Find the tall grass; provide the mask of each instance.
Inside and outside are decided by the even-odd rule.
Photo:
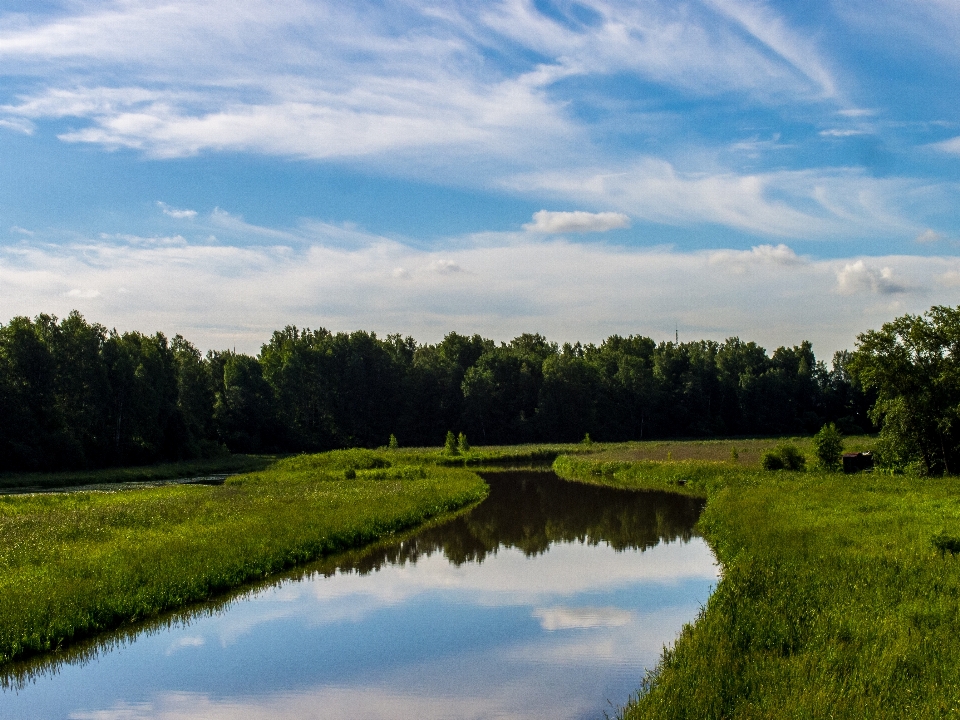
[[[301,456],[261,472],[229,478],[223,486],[172,486],[107,493],[98,492],[0,497],[0,662],[62,647],[76,639],[210,597],[231,588],[324,555],[368,543],[481,499],[488,490],[477,474],[461,469],[432,467],[370,468],[352,466],[352,478],[345,478],[346,460],[310,465],[310,458]]]
[[[683,468],[681,463],[639,464],[592,472],[581,459],[579,464],[560,459],[555,467],[569,477],[621,486],[664,487],[681,474],[691,479],[677,490],[709,496],[699,524],[723,565],[723,577],[697,621],[685,629],[630,705],[621,713],[623,718],[927,718],[960,717],[960,555],[953,554],[949,540],[960,538],[960,495],[956,478],[926,479],[874,474],[847,476],[841,474],[744,471],[721,465]]]

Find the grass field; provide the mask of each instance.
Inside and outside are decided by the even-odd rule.
[[[722,580],[696,622],[687,627],[621,717],[631,720],[642,718],[923,718],[960,717],[960,557],[950,550],[960,550],[960,482],[955,478],[925,478],[871,474],[851,476],[821,472],[766,472],[728,460],[700,459],[706,451],[696,445],[668,450],[675,461],[627,460],[630,452],[646,458],[661,450],[620,448],[580,458],[559,458],[553,467],[566,478],[630,488],[663,488],[709,498],[700,525],[723,565]]]
[[[553,468],[567,479],[635,489],[661,489],[708,498],[700,526],[723,565],[722,581],[695,623],[688,625],[621,717],[626,718],[960,718],[960,556],[960,488],[957,480],[871,474],[849,476],[816,470],[809,438],[476,448],[456,457],[429,448],[337,452],[280,459],[264,470],[228,479],[223,487],[175,486],[137,490],[0,497],[0,655],[4,659],[55,649],[84,636],[208,598],[308,560],[369,543],[480,499],[487,488],[469,468],[541,465],[554,457]],[[758,465],[762,452],[789,441],[808,454],[810,472],[765,472]],[[870,449],[871,438],[847,438],[847,449]]]
[[[369,543],[482,499],[488,490],[478,475],[464,469],[413,465],[393,467],[377,453],[349,452],[290,458],[259,472],[231,477],[220,487],[181,485],[110,492],[86,492],[0,496],[0,663],[61,647],[83,637],[211,597],[242,584],[324,555]]]

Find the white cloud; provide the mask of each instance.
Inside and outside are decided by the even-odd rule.
[[[630,218],[623,213],[609,212],[592,213],[583,211],[562,212],[541,210],[533,214],[533,222],[523,225],[525,231],[537,233],[568,233],[603,232],[611,230],[630,227]]]
[[[860,293],[893,294],[907,292],[907,287],[895,280],[892,268],[888,267],[883,267],[879,269],[869,266],[862,259],[854,262],[845,264],[837,273],[837,290],[840,294],[849,295]]]
[[[280,7],[265,0],[212,0],[206,3],[79,3],[52,19],[7,24],[0,33],[0,57],[45,79],[15,102],[0,107],[8,123],[75,116],[87,123],[60,135],[64,140],[136,149],[157,157],[177,157],[209,150],[236,150],[310,158],[361,157],[414,148],[457,146],[466,157],[480,149],[486,155],[538,161],[559,147],[590,144],[579,122],[572,118],[556,82],[568,77],[622,72],[709,95],[732,91],[799,98],[832,93],[833,83],[816,48],[767,8],[717,0],[711,9],[692,6],[679,15],[674,3],[589,2],[600,21],[592,26],[566,27],[537,12],[531,3],[512,0],[483,4],[453,3],[443,8],[392,5],[389,10],[332,3],[289,2]],[[544,59],[515,67],[492,64],[488,50],[513,44]],[[123,63],[125,86],[115,87],[116,66]]]
[[[760,2],[752,2],[741,0],[706,0],[722,13],[739,23],[755,38],[813,83],[825,97],[833,97],[836,93],[835,82],[815,44],[806,36],[792,31],[781,17],[767,4]]]
[[[174,208],[161,201],[157,201],[157,205],[162,211],[165,214],[176,219],[187,219],[196,217],[198,213],[194,210],[188,209],[180,209]]]
[[[15,225],[10,227],[10,232],[13,233],[23,235],[30,237],[34,236],[35,232]]]
[[[860,129],[826,129],[819,132],[819,135],[825,137],[832,137],[841,138],[857,136],[869,134],[869,131]]]
[[[97,290],[93,289],[87,289],[75,288],[66,292],[65,295],[70,298],[83,299],[91,299],[100,297],[101,293]]]
[[[720,250],[709,253],[710,262],[716,264],[730,264],[743,266],[761,264],[771,264],[787,266],[802,264],[806,261],[787,245],[783,244],[776,245],[762,244],[745,251],[729,250]]]
[[[916,236],[915,242],[923,244],[936,243],[945,238],[942,234],[937,232],[929,228]]]
[[[932,144],[930,147],[944,153],[953,154],[960,154],[960,136]]]
[[[767,237],[845,237],[919,230],[901,213],[904,186],[914,190],[923,183],[869,177],[851,170],[754,173],[717,166],[711,151],[669,159],[642,156],[619,145],[607,148],[592,125],[572,108],[597,99],[563,86],[568,79],[624,77],[700,99],[734,94],[780,110],[838,96],[833,69],[816,42],[765,3],[725,0],[679,5],[669,1],[584,0],[596,23],[565,23],[547,17],[526,0],[500,0],[492,3],[392,4],[389,9],[324,2],[271,3],[266,0],[214,0],[199,4],[172,0],[162,3],[78,2],[50,18],[10,19],[0,30],[0,60],[36,79],[17,86],[19,95],[0,106],[0,122],[42,127],[45,120],[68,119],[63,141],[133,149],[155,158],[175,158],[207,152],[241,152],[320,160],[345,159],[383,172],[503,189],[649,220],[674,224],[713,223]],[[780,147],[753,142],[734,147],[754,153]],[[847,107],[838,113],[856,118],[870,111]],[[516,59],[503,64],[490,59],[501,54]],[[828,130],[824,133],[846,134],[860,130]]]
[[[17,118],[0,118],[0,128],[4,128],[28,135],[33,134],[34,130],[33,124],[26,120]]]
[[[960,286],[960,270],[950,270],[936,277],[937,282],[944,286],[953,287]]]
[[[872,109],[860,108],[847,108],[838,111],[838,114],[844,117],[852,117],[857,118],[864,117],[868,117],[876,114],[876,111]]]
[[[811,238],[889,235],[894,230],[920,232],[915,224],[906,219],[909,214],[906,204],[914,194],[944,192],[953,197],[957,189],[925,188],[922,183],[900,179],[875,179],[855,170],[811,171],[781,171],[755,174],[684,172],[664,160],[647,157],[624,167],[580,168],[520,174],[505,182],[506,187],[522,192],[538,192],[569,200],[616,207],[636,219],[679,225],[710,223],[735,228],[762,236]]]
[[[903,312],[921,312],[933,304],[960,304],[960,289],[943,279],[960,270],[957,257],[886,256],[817,260],[799,256],[787,245],[757,245],[753,249],[685,252],[664,248],[632,248],[601,243],[579,244],[521,233],[482,236],[476,243],[464,237],[441,251],[418,249],[395,240],[353,232],[344,245],[345,229],[306,224],[297,230],[276,230],[280,237],[263,236],[256,225],[242,245],[116,236],[55,246],[40,238],[0,247],[0,305],[8,317],[49,312],[62,316],[77,306],[93,320],[123,330],[180,332],[206,350],[234,346],[254,354],[275,329],[291,324],[348,331],[359,329],[410,334],[422,342],[437,342],[451,329],[506,340],[523,332],[541,332],[554,341],[600,342],[611,334],[645,334],[661,340],[672,336],[677,323],[686,339],[722,339],[736,334],[771,348],[810,339],[820,357],[852,345],[857,334],[891,319],[889,307],[876,305],[877,297],[897,297]],[[95,309],[77,303],[94,301]]]
[[[463,268],[455,262],[447,259],[438,259],[431,263],[428,267],[430,271],[443,275],[446,275],[464,272]]]

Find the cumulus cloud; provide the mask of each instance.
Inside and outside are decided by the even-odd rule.
[[[892,268],[884,267],[878,269],[868,266],[862,259],[854,262],[845,264],[842,269],[837,271],[837,290],[840,294],[849,295],[859,293],[894,294],[907,292],[907,287],[895,280]]]
[[[438,259],[431,263],[427,268],[431,271],[442,275],[446,275],[464,272],[463,268],[457,263],[451,260],[445,259]]]
[[[622,213],[612,212],[593,213],[584,211],[553,211],[541,210],[533,214],[533,222],[522,226],[527,232],[555,234],[564,233],[603,232],[615,229],[630,228],[630,220],[628,216]]]
[[[180,209],[174,208],[161,201],[157,201],[157,204],[164,214],[177,219],[187,219],[196,217],[198,213],[194,210],[188,209]]]

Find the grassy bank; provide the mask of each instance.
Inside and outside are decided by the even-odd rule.
[[[0,496],[0,662],[58,648],[84,636],[211,597],[226,590],[317,557],[365,544],[483,498],[487,487],[477,475],[464,469],[397,464],[377,453],[349,452],[284,459],[263,471],[232,477],[223,486],[171,486],[110,492]]]
[[[614,461],[600,452],[589,459],[558,458],[554,468],[568,478],[623,487],[668,489],[709,498],[700,525],[724,566],[722,580],[695,624],[687,627],[632,704],[623,711],[623,718],[924,718],[960,716],[960,558],[949,551],[950,538],[960,538],[960,488],[955,478],[928,479],[872,474],[853,476],[824,473],[764,472],[729,461]]]
[[[214,458],[152,465],[49,473],[0,473],[0,492],[41,492],[75,487],[96,486],[99,490],[108,485],[119,484],[154,483],[168,480],[250,472],[265,469],[278,460],[278,456],[262,455],[226,454]],[[452,454],[435,447],[388,449],[384,448],[374,451],[395,464],[414,464],[450,467],[480,467],[548,465],[561,454],[574,454],[591,451],[589,447],[578,444],[526,445],[476,447],[464,452]]]

